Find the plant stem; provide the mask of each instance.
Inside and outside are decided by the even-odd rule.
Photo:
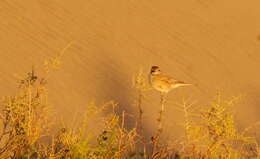
[[[158,124],[159,124],[157,134],[158,138],[160,136],[163,130],[163,122],[164,118],[165,104],[165,98],[166,100],[165,96],[166,97],[164,93],[161,93],[161,99],[160,103],[161,105],[161,109],[159,113]]]
[[[139,129],[137,129],[139,134],[141,138],[141,141],[143,145],[143,149],[144,157],[143,155],[144,159],[148,158],[147,157],[146,146],[146,141],[144,136],[143,127],[143,110],[142,106],[144,95],[143,96],[143,91],[139,90],[138,103],[139,115],[137,127]]]
[[[139,113],[139,117],[138,128],[140,135],[143,135],[143,114],[142,103],[143,95],[142,91],[139,91],[138,104]]]
[[[190,125],[189,118],[188,109],[186,105],[186,102],[183,102],[183,108],[185,120],[185,131],[186,141],[187,143],[185,144],[189,144],[190,138],[189,133],[189,129]]]
[[[162,93],[161,94],[161,101],[160,99],[161,108],[159,112],[159,118],[157,119],[158,123],[157,135],[156,133],[156,135],[152,137],[152,158],[156,155],[158,146],[158,141],[163,131],[163,123],[165,108],[166,94]]]
[[[118,145],[118,150],[119,154],[118,155],[118,159],[121,159],[121,155],[122,149],[121,151],[122,147],[122,143],[124,132],[122,131],[124,131],[125,117],[125,113],[123,110],[122,114],[122,118],[121,125],[119,131],[120,129],[120,133]]]

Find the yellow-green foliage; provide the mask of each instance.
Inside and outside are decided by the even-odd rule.
[[[121,117],[112,112],[105,116],[104,121],[105,124],[103,129],[99,135],[93,136],[96,140],[95,144],[90,144],[90,138],[87,134],[89,133],[87,132],[84,133],[84,127],[81,127],[77,130],[72,130],[68,128],[62,128],[59,134],[55,138],[55,142],[52,149],[55,149],[50,156],[54,156],[60,158],[62,157],[74,159],[83,159],[87,158],[92,159],[105,159],[109,158],[114,159],[118,159],[123,156],[127,156],[131,152],[135,145],[133,144],[135,139],[136,133],[134,129],[127,131],[124,127],[124,112]],[[95,113],[101,112],[103,111],[92,104],[91,103],[90,112]],[[116,105],[113,102],[105,103],[105,107],[112,109]]]
[[[7,96],[3,98],[1,106],[2,111],[0,117],[1,126],[0,137],[0,159],[106,159],[251,159],[259,157],[259,147],[255,138],[246,136],[246,131],[240,132],[236,127],[232,110],[239,98],[224,99],[219,92],[210,105],[209,105],[198,111],[196,106],[189,104],[185,101],[176,107],[177,110],[183,111],[185,119],[182,124],[185,132],[185,137],[180,141],[173,141],[174,144],[166,143],[161,142],[158,135],[145,137],[143,133],[143,112],[143,100],[149,101],[146,95],[150,88],[142,71],[137,74],[134,79],[134,87],[137,91],[138,95],[135,103],[137,112],[140,114],[136,119],[131,118],[137,123],[135,127],[130,128],[126,128],[125,124],[129,119],[125,118],[130,115],[124,111],[119,112],[120,105],[112,101],[99,105],[94,102],[90,103],[83,114],[84,118],[79,127],[73,128],[61,126],[56,134],[50,134],[49,131],[52,122],[48,121],[50,114],[50,108],[47,102],[46,77],[40,77],[36,75],[33,69],[25,78],[21,80],[17,93],[12,96]],[[61,54],[45,62],[46,74],[52,67],[56,68],[62,55]],[[99,125],[103,128],[97,132],[91,132],[91,126],[94,118],[96,123],[104,123]],[[51,138],[51,142],[44,141],[41,137],[47,137]],[[173,107],[167,107],[168,110]]]
[[[8,96],[4,97],[2,102],[1,123],[1,131],[0,142],[1,140],[0,149],[0,158],[6,158],[9,156],[15,158],[21,155],[28,156],[32,155],[36,145],[35,145],[38,139],[44,136],[48,133],[50,123],[48,123],[47,116],[48,111],[49,107],[46,101],[46,92],[44,79],[40,79],[34,74],[34,70],[31,71],[25,79],[20,82],[20,86],[18,92],[13,96]]]
[[[185,125],[187,130],[186,136],[189,140],[185,146],[185,151],[182,153],[186,156],[198,158],[223,159],[257,158],[258,154],[258,146],[255,141],[257,141],[252,137],[246,136],[237,130],[234,122],[234,118],[233,114],[232,109],[235,104],[241,97],[234,97],[230,100],[226,100],[218,93],[211,104],[205,108],[204,108],[197,114],[195,122],[191,122],[192,118],[187,116],[189,122]],[[250,150],[246,150],[245,147],[249,147],[253,148]]]

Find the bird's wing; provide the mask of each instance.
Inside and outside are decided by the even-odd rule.
[[[171,84],[185,85],[191,85],[191,84],[181,81],[178,80],[173,78],[172,77],[167,75],[163,75],[161,78],[161,80],[167,83],[173,85]]]
[[[162,75],[161,77],[161,81],[165,81],[164,82],[169,84],[173,84],[179,81],[167,75]]]

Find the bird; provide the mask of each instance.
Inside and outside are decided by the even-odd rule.
[[[159,66],[152,66],[151,69],[149,76],[151,86],[156,90],[160,92],[162,94],[166,94],[173,89],[183,86],[185,86],[192,85],[192,84],[177,80],[173,78],[172,77],[165,74],[161,71]]]

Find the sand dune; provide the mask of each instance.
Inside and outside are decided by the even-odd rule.
[[[75,1],[63,0],[1,0],[0,5],[0,40],[1,44],[0,63],[0,77],[1,90],[0,95],[9,95],[15,90],[16,74],[23,75],[30,69],[32,64],[39,68],[47,57],[53,56],[65,47],[69,42],[73,41],[73,45],[67,50],[62,60],[61,68],[51,75],[49,82],[50,101],[59,115],[64,116],[69,123],[75,113],[84,111],[88,103],[94,99],[101,102],[113,99],[119,102],[120,106],[132,113],[136,111],[132,106],[135,93],[131,87],[132,77],[141,67],[148,73],[151,65],[159,65],[166,72],[179,79],[196,84],[192,87],[178,89],[169,93],[169,99],[175,102],[180,102],[182,96],[198,101],[197,104],[204,104],[209,102],[218,89],[222,90],[227,97],[244,93],[248,96],[236,107],[236,118],[239,122],[241,128],[260,119],[260,95],[260,75],[259,71],[260,65],[260,42],[258,38],[260,34],[260,19],[259,1],[255,0],[248,1],[238,0],[186,0],[178,1],[166,0],[162,1],[148,0],[79,0]],[[153,129],[154,117],[158,113],[159,93],[155,91],[150,91],[148,97],[149,101],[145,103],[147,129]],[[182,119],[182,114],[173,110],[168,103],[167,112],[169,124],[169,130],[177,125]]]

